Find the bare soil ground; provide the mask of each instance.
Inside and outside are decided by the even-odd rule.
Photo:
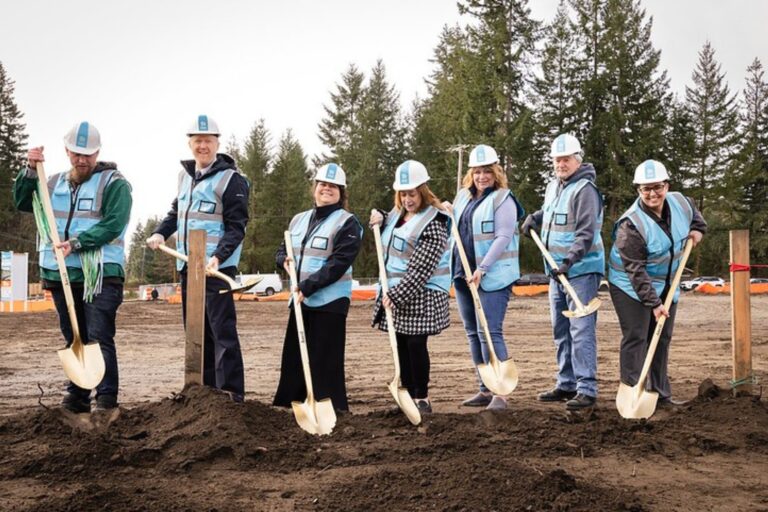
[[[276,384],[287,311],[284,303],[238,303],[239,324],[246,366],[247,402],[237,405],[215,390],[193,387],[182,391],[184,339],[178,305],[140,302],[124,303],[119,313],[117,341],[121,367],[121,409],[108,413],[75,416],[58,408],[64,381],[55,350],[62,345],[55,313],[0,314],[0,510],[56,511],[61,510],[196,510],[489,510],[768,511],[768,406],[759,396],[734,398],[727,389],[731,373],[729,297],[685,295],[680,305],[669,367],[676,397],[692,402],[675,410],[661,410],[648,421],[622,420],[613,403],[617,387],[619,327],[608,296],[604,294],[598,322],[600,393],[598,405],[591,414],[567,415],[562,405],[536,403],[535,394],[552,386],[555,367],[546,297],[512,299],[506,321],[507,340],[522,377],[506,412],[496,413],[463,408],[457,404],[477,389],[458,313],[452,310],[452,328],[431,340],[433,413],[417,428],[396,412],[386,386],[393,372],[387,336],[369,327],[370,303],[354,303],[348,321],[347,378],[352,414],[340,416],[332,436],[313,437],[300,430],[289,412],[269,407]],[[765,382],[768,351],[768,296],[752,297],[753,363],[757,377]],[[700,384],[710,377],[720,388]]]

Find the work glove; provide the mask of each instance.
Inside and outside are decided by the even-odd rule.
[[[153,250],[157,250],[159,246],[163,244],[165,240],[164,236],[158,233],[155,233],[149,237],[146,241],[146,245]]]
[[[558,275],[564,275],[566,278],[568,272],[571,267],[570,261],[566,258],[557,268],[551,268],[551,274],[554,279],[558,279]]]
[[[531,237],[530,230],[533,229],[538,232],[540,231],[540,227],[535,221],[533,215],[528,215],[524,221],[521,227],[521,232],[526,236]]]
[[[369,222],[369,226],[373,227],[375,225],[382,225],[384,219],[384,215],[380,211],[376,209],[372,209],[371,212]]]

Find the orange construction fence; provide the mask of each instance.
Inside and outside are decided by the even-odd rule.
[[[693,290],[697,293],[712,294],[730,294],[730,284],[728,283],[722,286],[717,286],[707,283],[703,283]],[[750,285],[750,294],[764,294],[768,293],[768,283],[754,283]]]

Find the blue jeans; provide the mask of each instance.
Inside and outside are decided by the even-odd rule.
[[[123,283],[103,283],[101,293],[95,295],[91,303],[85,302],[83,298],[83,286],[75,283],[72,289],[80,337],[85,344],[91,341],[98,342],[105,362],[105,373],[103,379],[96,388],[97,395],[110,395],[117,396],[119,382],[118,365],[114,338],[116,331],[115,323],[117,310],[123,299]],[[59,288],[50,289],[59,318],[61,331],[69,348],[73,340],[73,332],[69,317],[63,289]],[[68,393],[75,395],[84,400],[89,400],[91,390],[81,388],[70,381],[67,387]]]
[[[454,284],[459,312],[467,335],[471,356],[475,365],[489,362],[489,356],[487,342],[484,335],[482,325],[475,310],[474,303],[469,286],[464,278],[454,280]],[[506,360],[508,356],[507,349],[503,336],[503,324],[511,291],[510,286],[500,290],[489,292],[478,290],[482,306],[485,313],[492,342],[497,358],[501,360]],[[485,392],[489,391],[480,378],[479,373],[477,375],[480,391]]]
[[[597,353],[596,330],[597,312],[578,318],[568,318],[562,315],[563,311],[576,308],[573,301],[559,281],[552,279],[549,288],[549,298],[551,309],[551,317],[558,369],[556,387],[562,390],[578,392],[591,397],[597,397]],[[584,305],[597,296],[601,275],[593,273],[575,277],[568,280]]]

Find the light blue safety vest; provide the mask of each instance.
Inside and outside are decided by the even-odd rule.
[[[641,209],[639,197],[615,224],[613,230],[613,239],[615,243],[618,227],[625,219],[629,219],[636,228],[646,243],[648,253],[646,267],[646,271],[651,279],[653,287],[660,299],[667,282],[671,283],[672,278],[679,266],[680,258],[689,235],[693,211],[686,197],[677,192],[669,192],[666,197],[666,203],[670,206],[671,220],[670,228],[672,240],[653,218]],[[640,301],[625,270],[618,250],[614,242],[610,255],[609,266],[609,281],[634,299]],[[674,293],[673,302],[678,302],[679,286]]]
[[[207,231],[206,242],[206,259],[212,257],[225,231],[223,215],[223,195],[231,179],[238,171],[234,169],[225,169],[195,184],[193,178],[184,170],[180,171],[177,210],[177,251],[188,256],[187,238],[190,231],[199,229]],[[219,267],[224,268],[238,265],[241,256],[242,242],[224,262],[220,262]],[[177,269],[181,271],[185,264],[182,260],[177,260]]]
[[[543,207],[543,215],[541,237],[545,245],[558,266],[563,262],[575,240],[575,217],[574,198],[584,187],[591,186],[597,191],[595,184],[586,178],[567,183],[564,187],[560,187],[560,179],[554,179],[547,186]],[[602,207],[597,217],[597,223],[592,244],[582,259],[572,265],[568,272],[569,278],[591,273],[597,273],[603,275],[605,271],[605,257],[601,234],[603,216]],[[551,275],[550,268],[545,259],[544,263],[547,273]]]
[[[298,279],[300,283],[318,271],[324,266],[334,249],[333,242],[337,233],[350,217],[355,218],[352,214],[343,209],[338,209],[332,213],[315,226],[312,232],[307,236],[310,221],[314,210],[310,210],[300,213],[293,217],[289,229],[291,235],[296,267],[299,272]],[[317,291],[304,299],[304,304],[310,307],[319,307],[341,298],[350,298],[352,289],[352,268],[351,264],[342,277],[335,282]],[[302,242],[306,238],[308,243],[303,247]],[[363,231],[360,225],[360,237]]]
[[[104,193],[108,185],[115,180],[125,178],[116,170],[112,169],[95,173],[85,182],[80,185],[74,193],[70,187],[67,171],[50,177],[47,184],[56,223],[56,228],[63,241],[67,229],[69,238],[75,238],[81,233],[89,229],[100,221],[102,217],[101,211]],[[103,263],[115,263],[125,268],[124,239],[127,225],[118,237],[102,248],[103,254]],[[45,243],[40,248],[40,266],[50,270],[58,270],[58,266],[51,243]],[[81,268],[81,261],[78,253],[70,253],[65,260],[67,267]]]
[[[517,216],[518,220],[526,213],[511,191],[503,188],[499,188],[487,196],[473,212],[472,221],[472,231],[476,265],[479,266],[492,245],[495,235],[494,215],[496,211],[507,198],[511,197],[517,209]],[[519,262],[519,231],[516,224],[514,233],[510,241],[495,263],[490,267],[480,281],[480,287],[485,291],[495,291],[509,286],[520,277]],[[463,212],[472,198],[471,193],[467,188],[460,190],[454,201],[454,222],[459,222]],[[452,241],[450,253],[451,257],[450,268],[453,269],[453,245],[456,241]]]
[[[440,215],[450,222],[450,217],[433,206],[430,205],[412,217],[400,227],[395,227],[401,215],[400,211],[393,209],[387,217],[387,223],[382,234],[382,242],[386,250],[386,261],[387,281],[390,288],[396,286],[406,274],[409,262],[416,250],[420,237],[427,225]],[[447,243],[437,266],[426,283],[426,287],[438,291],[448,293],[451,285],[450,259]]]

